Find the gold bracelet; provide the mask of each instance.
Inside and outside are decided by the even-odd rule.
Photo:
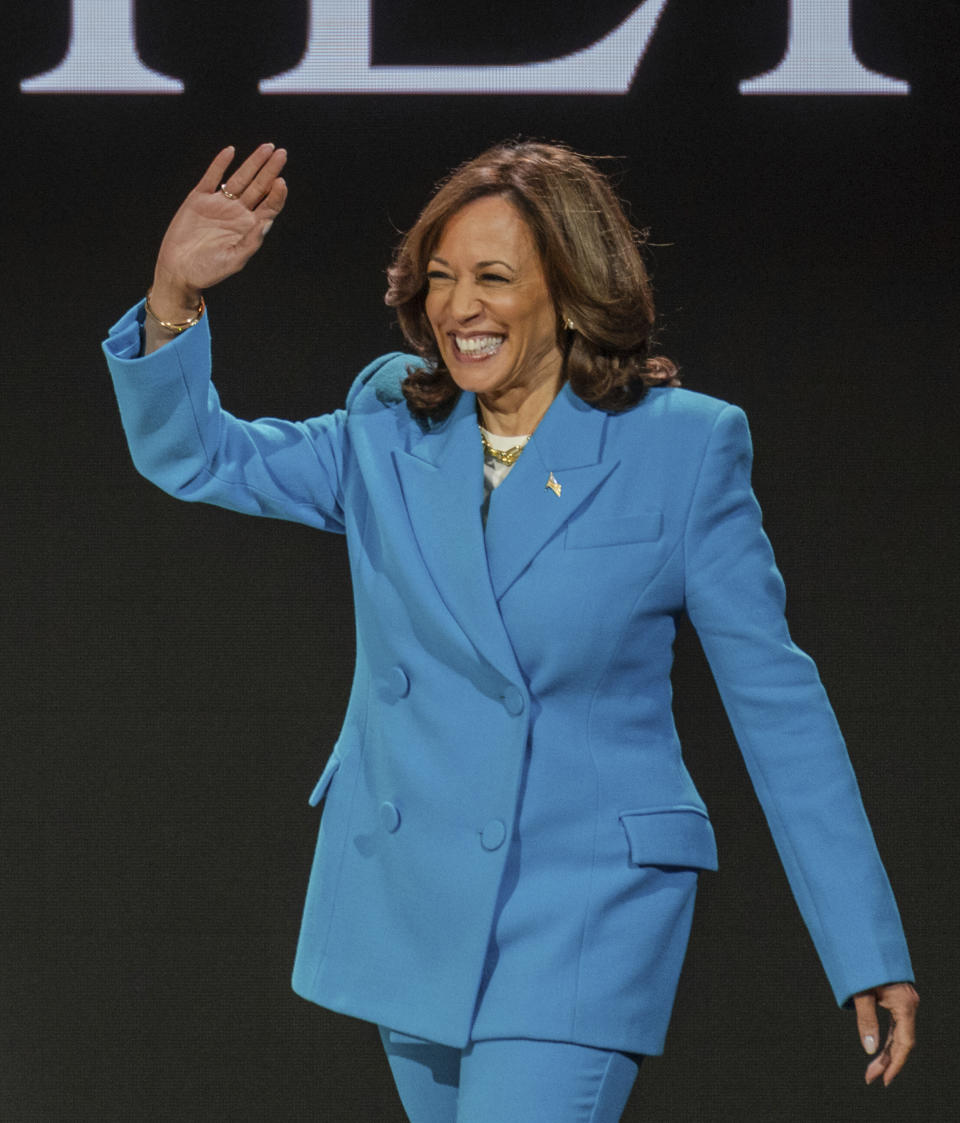
[[[205,310],[205,304],[202,294],[195,316],[183,322],[170,322],[162,320],[153,310],[150,303],[150,294],[152,290],[148,290],[145,301],[145,312],[150,316],[163,328],[174,333],[179,334],[198,323]]]

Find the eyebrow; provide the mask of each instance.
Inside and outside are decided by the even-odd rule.
[[[476,269],[485,268],[494,265],[500,265],[515,273],[516,269],[507,262],[497,259],[477,262],[475,266]],[[437,255],[431,255],[429,260],[434,261],[451,268],[450,263],[445,259]]]

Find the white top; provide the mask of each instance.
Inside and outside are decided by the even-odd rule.
[[[485,528],[491,494],[503,481],[513,466],[505,464],[491,456],[485,447],[484,452],[484,498],[481,510],[483,523]],[[519,445],[524,445],[530,440],[530,434],[518,436],[503,436],[492,433],[480,425],[479,427],[484,437],[496,450],[506,451]]]

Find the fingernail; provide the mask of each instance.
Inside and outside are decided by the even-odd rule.
[[[263,234],[266,235],[270,230],[273,224],[273,220],[269,220],[264,223],[263,230]]]
[[[869,1054],[875,1053],[877,1046],[875,1038],[871,1035],[864,1036],[863,1042],[865,1049]]]

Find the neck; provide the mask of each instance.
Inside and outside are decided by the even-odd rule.
[[[532,434],[559,391],[563,380],[558,377],[555,381],[545,382],[530,392],[524,391],[522,395],[508,393],[498,396],[483,394],[477,394],[478,413],[481,425],[491,433],[503,436],[523,436]]]

